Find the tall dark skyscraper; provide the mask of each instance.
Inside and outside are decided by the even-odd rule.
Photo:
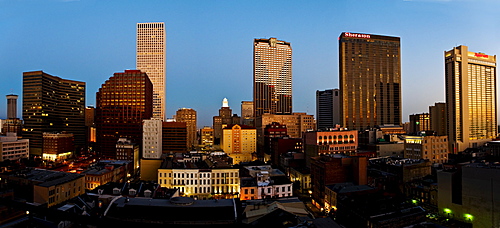
[[[85,118],[84,114],[85,106],[85,91],[86,83],[84,82],[64,79],[44,73],[43,71],[23,72],[23,115],[24,125],[23,138],[30,139],[30,154],[37,155],[42,155],[43,143],[43,132],[65,131],[74,135],[74,144],[77,149],[85,146],[86,139],[85,136]]]
[[[497,107],[496,84],[496,56],[488,55],[483,53],[469,52],[467,46],[459,46],[445,52],[446,107],[447,113],[447,128],[450,145],[450,153],[457,153],[469,148],[475,148],[497,137],[497,116],[496,111]]]
[[[274,38],[268,39],[254,39],[254,93],[253,91],[255,119],[263,114],[292,114],[292,49],[289,42],[281,41]]]
[[[400,38],[387,36],[343,32],[339,38],[339,74],[341,90],[340,100],[341,106],[342,127],[346,127],[355,130],[361,130],[379,125],[388,124],[394,124],[399,125],[401,122],[401,71]]]
[[[340,124],[340,100],[339,102],[340,93],[339,89],[329,89],[331,90],[320,91],[316,91],[316,115],[317,119],[316,121],[317,125],[317,129],[321,129],[334,128],[336,124]]]
[[[153,112],[153,86],[147,74],[138,70],[125,70],[125,72],[116,73],[104,83],[96,94],[96,110],[95,121],[97,132],[97,151],[101,153],[103,157],[108,158],[116,159],[116,144],[119,138],[127,138],[141,147],[143,129],[142,124],[144,119],[151,119]]]

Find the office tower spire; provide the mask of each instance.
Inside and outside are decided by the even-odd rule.
[[[446,103],[448,116],[447,127],[450,145],[450,152],[457,153],[469,148],[479,147],[497,136],[497,116],[496,111],[497,107],[496,94],[496,56],[487,55],[483,53],[469,52],[467,46],[459,46],[445,52]]]
[[[344,32],[339,37],[339,74],[341,90],[340,103],[342,123],[342,127],[346,127],[354,130],[360,130],[386,124],[392,124],[399,125],[401,122],[401,68],[400,45],[400,37],[395,37]]]
[[[153,85],[153,117],[164,120],[165,116],[166,102],[165,96],[166,90],[166,32],[164,22],[152,22],[148,23],[137,23],[137,44],[136,69],[146,72]]]
[[[264,114],[292,114],[292,50],[289,42],[281,41],[274,38],[268,39],[254,39],[254,91],[253,93],[255,118]]]

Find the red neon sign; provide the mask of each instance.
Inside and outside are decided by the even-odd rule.
[[[475,53],[474,55],[475,57],[488,58],[489,56],[485,54],[479,53]]]
[[[348,33],[348,32],[343,35],[346,37],[362,38],[366,38],[369,39],[371,36],[368,34],[364,34]]]

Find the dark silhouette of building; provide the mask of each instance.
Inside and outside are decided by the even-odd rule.
[[[344,32],[339,36],[339,63],[341,92],[340,97],[340,105],[342,121],[341,126],[349,129],[362,130],[385,124],[393,124],[397,125],[401,124],[401,71],[400,38],[395,37],[365,34],[359,34]]]
[[[84,114],[85,106],[85,90],[86,86],[85,82],[64,79],[44,73],[43,71],[23,72],[23,115],[24,125],[23,138],[30,139],[30,154],[35,155],[41,155],[43,147],[42,134],[44,132],[65,131],[74,135],[74,144],[77,149],[85,147],[85,118]]]
[[[127,138],[141,146],[142,138],[142,120],[151,118],[152,114],[152,84],[146,73],[136,70],[125,70],[125,72],[116,73],[104,83],[96,94],[96,113],[95,120],[97,131],[97,150],[103,157],[116,159],[116,143],[119,138]]]
[[[165,153],[170,153],[174,152],[185,153],[188,151],[187,144],[187,126],[186,122],[162,122],[162,153],[167,154]]]
[[[330,89],[323,91],[316,90],[316,117],[317,129],[322,130],[333,128],[335,128],[337,124],[341,124],[340,111],[340,99],[339,101],[340,93],[340,89]]]

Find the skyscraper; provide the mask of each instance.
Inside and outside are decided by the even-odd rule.
[[[166,102],[165,98],[166,88],[166,32],[164,22],[152,22],[148,23],[137,23],[137,44],[136,69],[146,72],[153,85],[153,117],[164,120],[165,116]]]
[[[268,39],[254,39],[254,93],[253,91],[255,119],[263,114],[292,114],[292,50],[289,42],[281,41],[274,38]]]
[[[41,156],[43,147],[43,132],[65,131],[74,135],[74,145],[79,148],[83,148],[86,142],[85,133],[85,118],[84,114],[85,106],[85,82],[64,79],[50,75],[42,71],[23,72],[23,115],[24,125],[23,138],[30,139],[30,154]]]
[[[496,56],[487,55],[483,53],[469,52],[468,47],[462,45],[445,52],[446,107],[448,116],[447,121],[447,128],[449,139],[451,153],[457,153],[469,148],[480,146],[496,137],[497,133],[497,116],[496,111],[497,107],[496,94]]]
[[[400,38],[387,36],[343,32],[339,38],[339,74],[341,90],[340,102],[342,122],[342,126],[354,130],[362,130],[373,127],[377,125],[392,124],[401,125],[401,68],[400,45]]]
[[[186,123],[187,131],[187,146],[188,150],[192,150],[194,145],[196,145],[197,139],[197,114],[195,110],[190,108],[182,108],[178,110],[177,110],[175,118],[176,122],[184,122]]]
[[[141,149],[142,141],[142,128],[143,120],[152,118],[152,96],[153,86],[146,73],[136,70],[125,70],[125,72],[116,73],[104,83],[96,94],[96,108],[95,123],[97,131],[97,151],[101,153],[103,157],[108,158],[116,159],[116,144],[119,138],[126,138],[137,144]]]
[[[316,105],[317,127],[318,130],[322,129],[323,130],[329,128],[335,128],[335,124],[340,124],[340,107],[339,102],[340,93],[339,89],[329,89],[331,90],[320,91],[316,91]]]

